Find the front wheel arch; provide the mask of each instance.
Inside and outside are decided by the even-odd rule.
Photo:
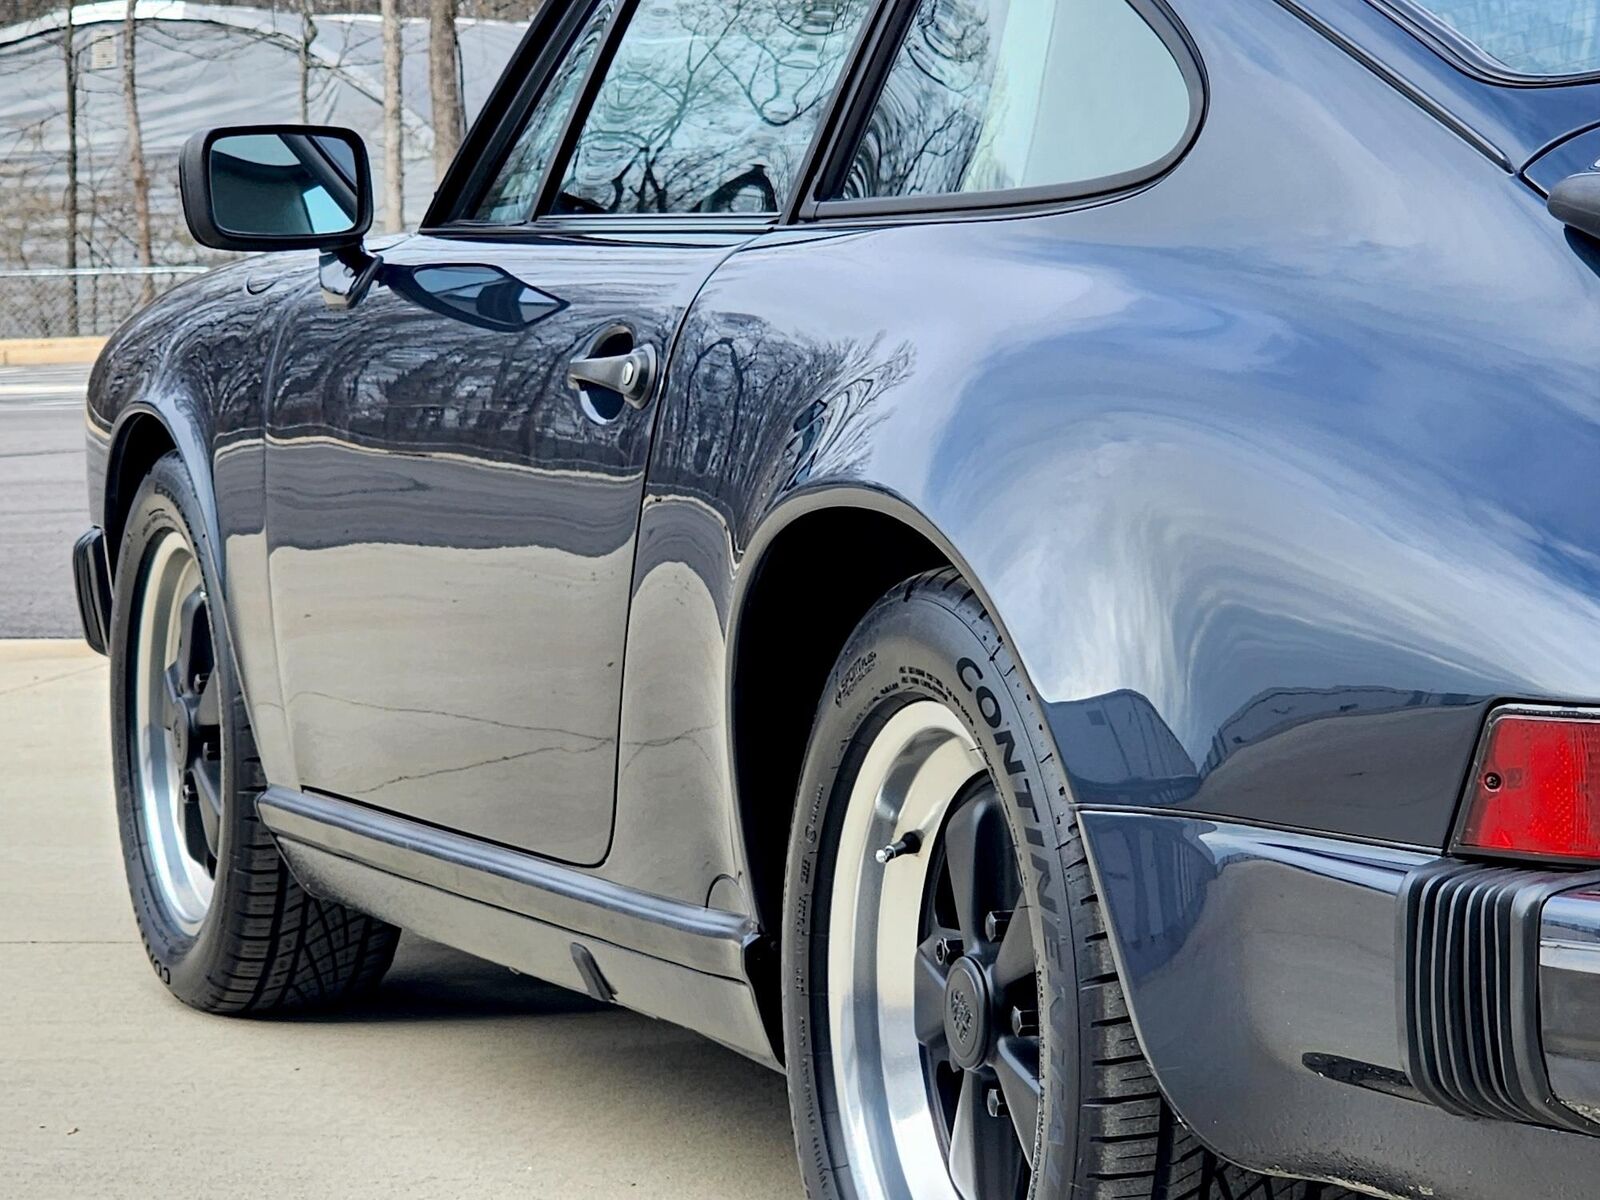
[[[209,573],[218,583],[222,594],[212,617],[222,625],[223,640],[232,653],[233,641],[225,559],[221,552],[220,524],[215,497],[208,434],[180,416],[184,405],[170,397],[156,404],[141,401],[122,411],[111,431],[101,506],[101,517],[110,577],[115,579],[128,517],[145,477],[167,453],[177,452],[194,489],[206,535],[204,549]]]

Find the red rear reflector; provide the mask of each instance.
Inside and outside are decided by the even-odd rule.
[[[1471,788],[1469,808],[1460,841],[1465,848],[1544,857],[1600,859],[1600,721],[1510,713],[1491,718],[1482,755]]]

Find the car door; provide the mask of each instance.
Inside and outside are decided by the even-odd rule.
[[[540,17],[548,36],[524,50],[492,103],[487,132],[475,130],[463,152],[486,160],[458,165],[423,233],[387,248],[377,285],[350,310],[328,306],[312,288],[294,304],[280,340],[266,459],[270,586],[284,705],[299,785],[577,864],[600,862],[611,838],[623,651],[640,502],[661,380],[679,322],[702,283],[730,251],[771,225],[791,186],[867,7],[867,0],[751,6],[743,0],[579,0]]]

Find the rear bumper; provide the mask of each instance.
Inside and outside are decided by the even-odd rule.
[[[72,562],[77,602],[84,638],[91,648],[102,655],[108,652],[112,595],[109,564],[106,552],[104,533],[99,527],[92,527],[75,542],[72,552]]]
[[[1541,922],[1539,989],[1543,1057],[1554,1097],[1600,1131],[1600,886],[1592,885],[1558,894],[1544,906]]]
[[[1600,1127],[1588,1114],[1600,1115],[1600,967],[1600,905],[1592,891],[1600,876],[1511,869],[1443,860],[1409,872],[1400,888],[1400,1023],[1409,1079],[1430,1103],[1463,1117],[1531,1123],[1596,1136]]]
[[[1085,811],[1081,820],[1136,1027],[1164,1092],[1187,1123],[1218,1152],[1249,1167],[1401,1194],[1477,1200],[1588,1195],[1600,1165],[1600,1103],[1600,890],[1586,876],[1475,867],[1415,852],[1149,812]]]

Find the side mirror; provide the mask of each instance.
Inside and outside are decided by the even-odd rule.
[[[194,239],[211,248],[241,251],[316,249],[323,251],[320,275],[325,300],[333,307],[348,308],[359,302],[378,275],[382,260],[364,251],[361,241],[371,225],[373,207],[370,164],[361,136],[345,128],[304,125],[261,125],[213,129],[194,134],[185,144],[180,159],[179,184],[185,217]]]
[[[180,189],[186,221],[196,241],[212,248],[247,251],[335,248],[358,245],[370,226],[372,217],[371,175],[365,148],[358,134],[343,128],[287,125],[266,125],[213,129],[196,134],[185,144],[180,160]]]

